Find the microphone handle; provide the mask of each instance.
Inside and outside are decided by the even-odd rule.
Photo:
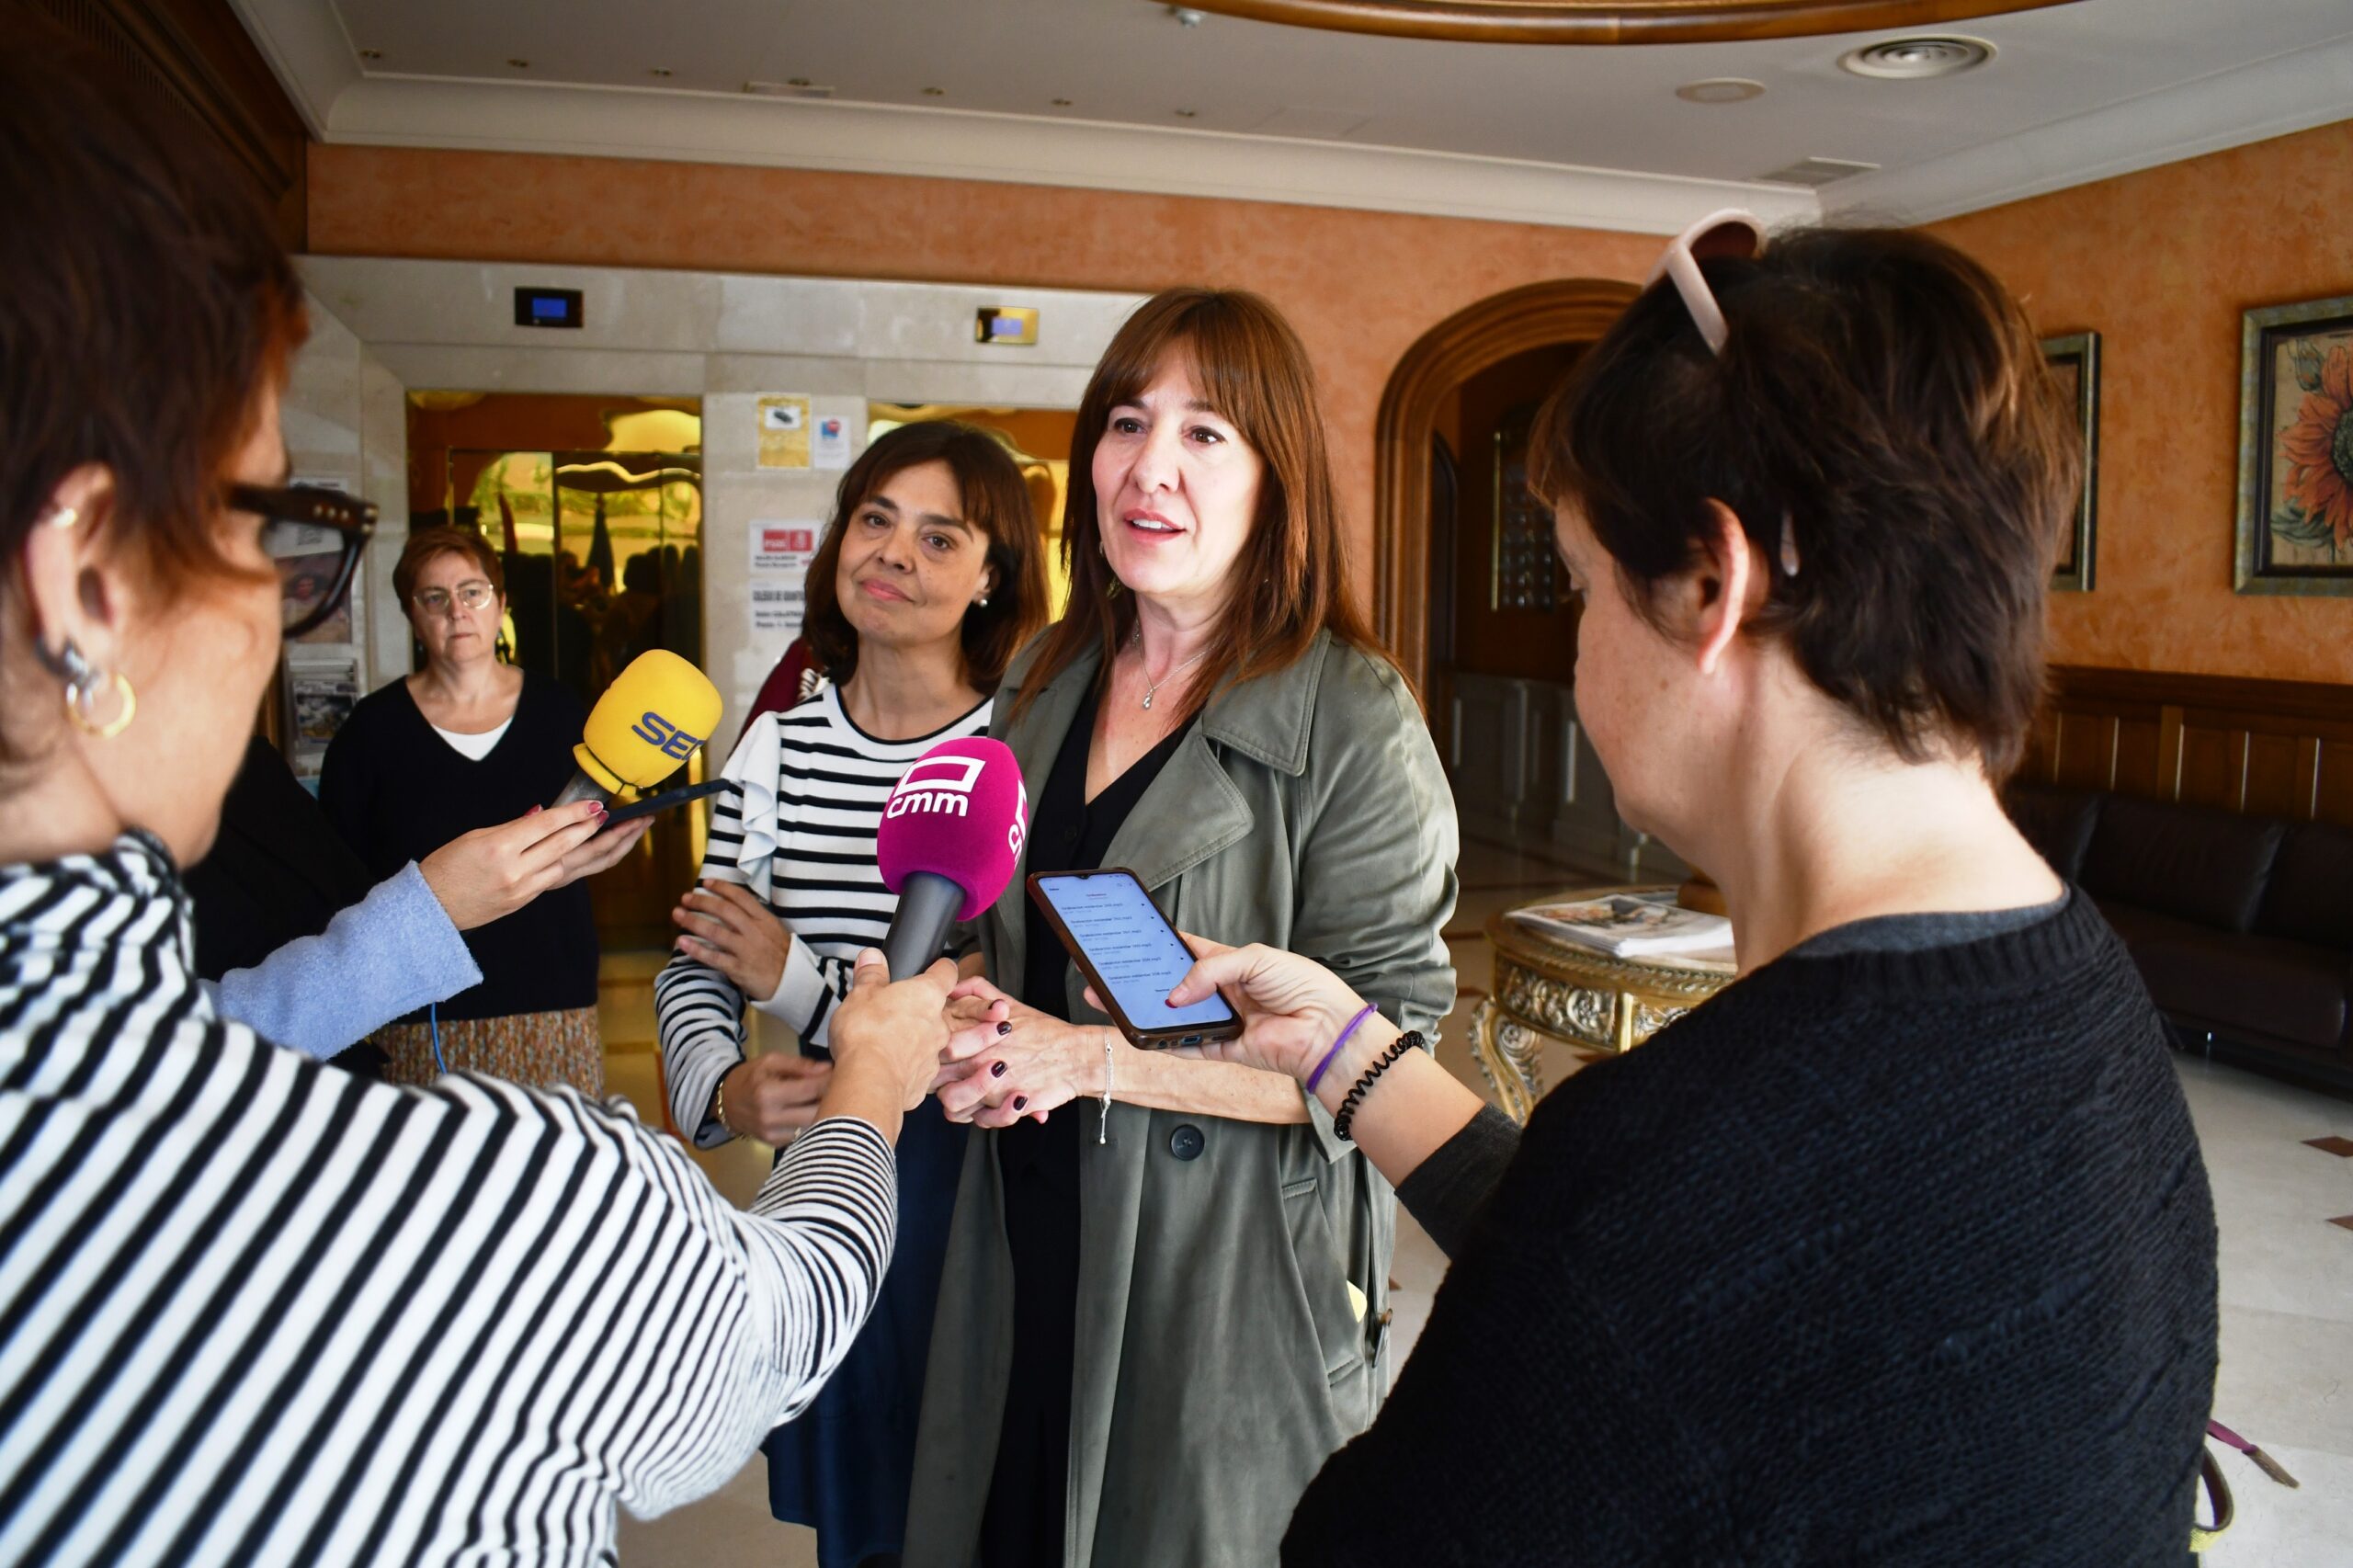
[[[575,768],[570,779],[551,805],[558,807],[591,799],[608,802],[612,799],[612,793],[582,770]]]
[[[883,949],[891,980],[904,980],[924,971],[939,956],[946,936],[965,897],[963,890],[952,880],[937,872],[915,871],[905,879]]]

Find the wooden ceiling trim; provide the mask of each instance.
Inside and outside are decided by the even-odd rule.
[[[1922,28],[2072,3],[2068,0],[1188,0],[1188,7],[1250,19],[1325,29],[1443,41],[1530,44],[1594,45],[1733,41]]]

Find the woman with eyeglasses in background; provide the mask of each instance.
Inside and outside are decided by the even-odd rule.
[[[194,909],[196,971],[222,1016],[250,1027],[272,1042],[358,1072],[381,1070],[381,1052],[349,1049],[389,1022],[477,985],[483,978],[460,934],[511,915],[538,897],[616,864],[646,830],[642,821],[603,831],[594,802],[582,802],[466,832],[380,879],[372,879],[273,744],[256,733],[222,803],[220,830],[208,855],[181,878]],[[278,566],[284,638],[291,641],[320,624],[342,607],[377,517],[374,505],[320,488],[237,485],[230,503],[264,519],[261,550]],[[336,544],[332,556],[316,548],[322,531]]]
[[[361,700],[330,744],[321,778],[320,801],[339,833],[379,881],[467,833],[521,817],[555,798],[569,778],[587,713],[579,698],[558,682],[500,661],[496,642],[506,602],[499,557],[479,535],[442,526],[412,534],[393,572],[394,590],[426,653],[426,667]],[[586,887],[576,881],[462,935],[483,980],[436,1007],[376,1032],[391,1082],[429,1083],[442,1072],[473,1071],[543,1088],[568,1085],[593,1097],[603,1093],[601,1046],[596,1014],[598,947]]]
[[[1180,1006],[1221,985],[1246,1015],[1245,1037],[1211,1052],[1305,1080],[1452,1261],[1425,1329],[1376,1424],[1324,1467],[1295,1511],[1281,1561],[1326,1568],[1384,1564],[2184,1564],[2217,1359],[2216,1223],[2200,1152],[2158,1015],[2131,959],[2089,900],[2062,881],[2009,823],[1995,790],[2018,758],[2043,686],[2045,584],[2082,466],[2034,333],[2016,301],[1978,264],[1927,234],[1899,231],[1803,232],[1771,242],[1745,217],[1688,235],[1536,420],[1531,481],[1557,511],[1557,548],[1581,597],[1575,703],[1627,817],[1713,874],[1730,907],[1741,976],[1631,1053],[1585,1068],[1540,1103],[1522,1134],[1377,1015],[1347,1037],[1360,998],[1319,963],[1264,949],[1213,949],[1172,995]]]

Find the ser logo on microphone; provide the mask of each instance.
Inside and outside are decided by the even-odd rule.
[[[631,729],[632,733],[665,755],[685,761],[703,739],[678,728],[649,710]]]
[[[961,817],[969,815],[972,791],[985,767],[987,759],[952,755],[921,759],[908,769],[888,801],[885,816],[893,819],[915,813],[949,814]]]

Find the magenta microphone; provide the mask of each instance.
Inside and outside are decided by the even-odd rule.
[[[884,947],[889,971],[894,981],[916,974],[938,958],[950,924],[972,918],[999,897],[1013,877],[1027,833],[1026,787],[1011,749],[994,738],[973,737],[945,742],[928,751],[910,767],[888,799],[878,833],[878,862],[884,884],[901,898]]]

